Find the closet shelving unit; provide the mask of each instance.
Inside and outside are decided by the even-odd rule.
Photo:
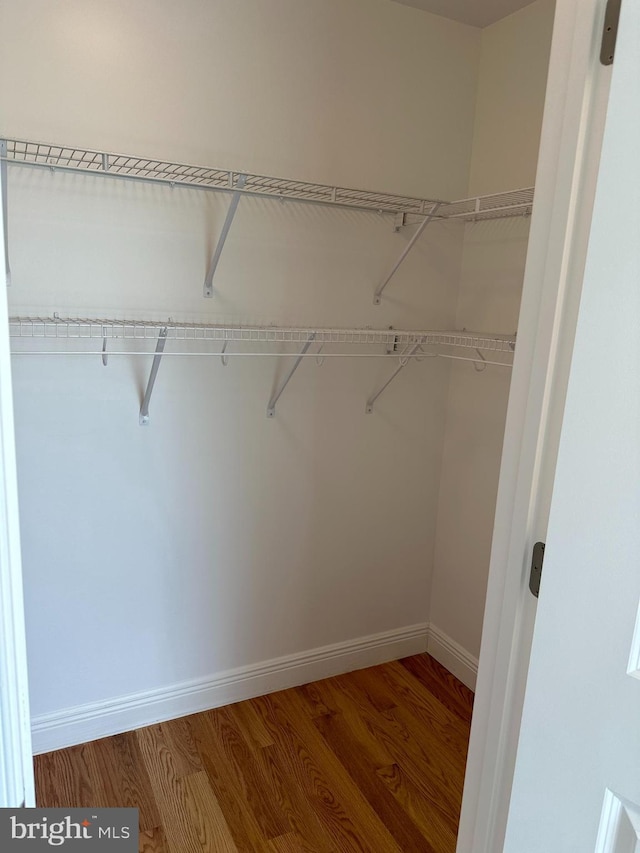
[[[423,331],[359,328],[287,328],[272,326],[235,326],[95,318],[64,318],[56,317],[19,317],[10,319],[10,335],[14,340],[61,339],[76,341],[76,346],[48,349],[40,343],[32,348],[24,344],[16,350],[24,354],[99,354],[106,365],[109,354],[153,355],[153,362],[139,421],[148,423],[148,406],[161,358],[166,355],[217,355],[226,363],[230,356],[296,356],[295,363],[268,403],[267,414],[273,416],[278,399],[304,357],[363,357],[390,358],[400,361],[393,375],[367,400],[366,411],[371,412],[375,401],[404,366],[412,359],[442,357],[472,361],[479,371],[490,365],[510,366],[515,346],[515,337],[457,331]],[[429,223],[440,220],[480,221],[531,214],[534,189],[530,188],[454,201],[366,191],[208,167],[189,165],[138,156],[111,153],[72,146],[4,138],[0,142],[5,230],[8,223],[7,164],[161,184],[232,194],[231,203],[205,276],[202,294],[208,298],[214,296],[213,281],[216,268],[242,195],[246,195],[370,211],[392,217],[395,230],[412,225],[419,226],[396,263],[374,292],[374,303],[379,304],[384,290]],[[155,352],[143,344],[155,340]]]

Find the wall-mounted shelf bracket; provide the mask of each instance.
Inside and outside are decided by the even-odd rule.
[[[419,342],[412,347],[408,353],[401,358],[401,362],[400,364],[393,373],[385,382],[367,401],[365,409],[366,414],[371,414],[373,411],[373,406],[376,401],[389,385],[396,377],[407,365],[409,361],[422,346]]]
[[[275,407],[279,399],[304,357],[316,336],[316,332],[310,334],[302,348],[290,370],[283,379],[279,386],[270,399],[267,408],[267,417],[273,418],[275,414]]]
[[[241,191],[245,188],[247,180],[247,175],[240,175],[237,180],[236,185],[236,190],[233,195],[219,238],[207,271],[204,284],[203,293],[204,297],[209,298],[213,298],[213,280],[227,237],[232,225],[242,193]]]
[[[140,411],[139,420],[140,425],[148,425],[149,421],[149,405],[160,363],[165,346],[168,331],[167,327],[162,327],[159,333],[151,369],[144,397]]]
[[[422,222],[385,279],[378,286],[375,292],[373,302],[376,306],[381,303],[381,297],[384,290],[399,268],[413,248],[430,222],[434,219],[440,206],[439,202],[433,205],[431,209]]]
[[[394,218],[394,224],[393,231],[397,232],[407,225],[407,214],[404,212],[398,212]]]
[[[5,272],[7,285],[11,285],[11,274],[9,258],[8,227],[8,198],[7,175],[7,141],[0,138],[0,175],[2,206],[3,230],[5,254]]]

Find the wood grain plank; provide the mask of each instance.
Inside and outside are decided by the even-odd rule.
[[[268,841],[264,836],[261,828],[249,803],[244,799],[242,783],[229,765],[216,733],[210,711],[187,718],[190,729],[215,797],[223,814],[234,842],[239,851],[268,851]]]
[[[457,774],[464,771],[470,726],[444,707],[410,675],[406,674],[411,681],[412,694],[405,685],[394,683],[392,664],[387,664],[377,679],[375,700],[380,717],[389,722],[394,722],[402,736],[412,735],[426,744],[431,761],[445,773],[447,769]],[[354,702],[363,701],[363,716],[370,705],[371,693],[369,687],[370,673],[364,671],[353,673],[347,678],[340,676],[336,681],[341,691]],[[386,692],[386,701],[382,699]]]
[[[168,853],[168,848],[166,844],[166,840],[163,828],[159,826],[146,831],[141,831],[139,838],[139,853]]]
[[[402,717],[404,708],[398,706],[390,707],[388,702],[386,711],[369,711],[363,702],[362,711],[373,734],[393,758],[393,763],[401,765],[425,797],[433,806],[447,825],[457,825],[461,799],[463,771],[449,761],[441,762],[440,747],[433,735],[421,722],[412,717],[412,725],[408,727]],[[360,693],[359,685],[350,679],[348,685],[343,683],[343,689],[356,696]],[[426,733],[419,730],[426,728]],[[422,746],[426,741],[427,747]]]
[[[428,841],[378,775],[375,756],[368,753],[367,747],[349,727],[342,714],[330,714],[317,717],[314,722],[328,744],[346,769],[360,790],[396,841],[401,850],[409,850],[418,853],[439,853]]]
[[[137,735],[143,762],[147,770],[166,837],[166,843],[169,853],[199,853],[202,849],[189,807],[187,793],[177,772],[171,751],[165,739],[162,724],[138,730]]]
[[[290,833],[281,836],[270,841],[270,849],[275,853],[316,853],[317,848],[309,847],[303,839],[294,833]]]
[[[343,677],[337,677],[318,682],[314,685],[315,695],[321,700],[325,707],[334,709],[330,714],[340,714],[345,721],[355,737],[367,751],[376,765],[383,766],[393,763],[393,759],[384,745],[377,736],[370,721],[371,715],[376,713],[375,709],[363,694],[348,690],[348,680]],[[327,715],[320,715],[313,718],[317,720]]]
[[[423,733],[429,738],[431,754],[438,759],[442,766],[450,766],[456,771],[465,765],[469,733],[469,726],[443,705],[431,694],[402,666],[396,662],[390,662],[381,673],[381,690],[385,685],[390,695],[396,698],[396,706],[405,718],[412,716],[420,723],[415,728],[415,736]],[[358,683],[356,678],[354,684]]]
[[[409,672],[434,696],[446,707],[461,718],[465,723],[470,724],[472,716],[474,693],[447,670],[441,664],[428,654],[422,654],[402,659],[398,662]]]
[[[36,756],[34,760],[34,767],[38,808],[66,808],[95,806],[95,796],[93,786],[96,776],[92,763],[90,744],[84,744],[66,749]]]
[[[94,759],[94,807],[135,807],[139,809],[139,826],[141,831],[151,830],[160,824],[160,818],[150,780],[144,764],[135,733],[127,733],[91,742],[89,747]]]
[[[182,783],[185,787],[188,795],[187,802],[202,849],[206,851],[210,850],[216,853],[237,853],[238,849],[234,841],[221,809],[212,790],[207,773],[203,771],[183,778]]]
[[[191,731],[185,718],[179,718],[162,724],[164,739],[171,753],[178,778],[203,771],[201,760],[192,738]]]
[[[402,667],[393,661],[381,668],[375,667],[379,672],[361,671],[352,673],[348,680],[340,681],[341,688],[352,694],[360,693],[370,697],[368,682],[376,675],[376,702],[384,718],[391,722],[395,721],[400,734],[410,733],[413,738],[419,738],[427,747],[429,766],[439,770],[440,774],[460,775],[464,770],[469,733],[468,725],[448,710]],[[379,700],[386,695],[386,701]]]
[[[378,768],[377,773],[379,777],[422,833],[434,850],[438,853],[455,853],[457,834],[451,822],[444,819],[440,810],[427,798],[420,791],[397,764],[393,764],[386,767]]]
[[[289,829],[289,825],[273,800],[273,792],[259,765],[235,723],[233,714],[229,708],[219,708],[207,713],[218,742],[219,750],[224,756],[228,767],[234,774],[244,800],[249,804],[265,838],[270,839],[286,833]]]
[[[473,694],[428,655],[419,655],[212,711],[34,758],[38,806],[47,807],[136,806],[140,811],[140,852],[145,853],[383,853],[454,852],[464,775]]]
[[[264,772],[271,784],[275,800],[281,812],[287,818],[290,828],[300,841],[315,853],[332,853],[335,849],[330,837],[323,829],[316,813],[301,788],[295,781],[289,769],[290,765],[275,744],[261,750],[259,756]]]
[[[243,735],[246,742],[254,752],[273,745],[273,739],[265,727],[259,715],[252,704],[251,700],[228,706],[228,710]]]
[[[338,850],[360,853],[396,853],[400,849],[386,828],[325,742],[293,691],[284,691],[253,700],[282,754],[289,763],[288,769],[292,777],[301,788],[325,829],[332,838]]]
[[[336,680],[342,689],[352,685],[357,686],[359,691],[365,696],[367,704],[379,711],[385,711],[397,707],[397,700],[383,678],[387,664],[357,671],[344,676],[337,676]]]
[[[322,689],[330,679],[327,679],[322,681],[300,686],[295,688],[297,695],[301,698],[303,706],[307,709],[312,719],[321,716],[333,713],[337,713],[337,708],[326,703]]]

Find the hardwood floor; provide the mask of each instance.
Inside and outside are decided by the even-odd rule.
[[[147,853],[231,853],[253,851],[263,853],[341,853],[346,850],[361,853],[454,853],[460,808],[473,694],[428,655],[420,655],[37,757],[35,761],[37,800],[40,807],[136,806],[140,811],[140,851]]]

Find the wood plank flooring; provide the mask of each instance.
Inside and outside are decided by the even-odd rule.
[[[140,812],[140,850],[144,853],[344,853],[454,853],[471,716],[473,694],[427,654],[416,656],[37,757],[35,761],[37,802],[40,807],[138,806]]]

